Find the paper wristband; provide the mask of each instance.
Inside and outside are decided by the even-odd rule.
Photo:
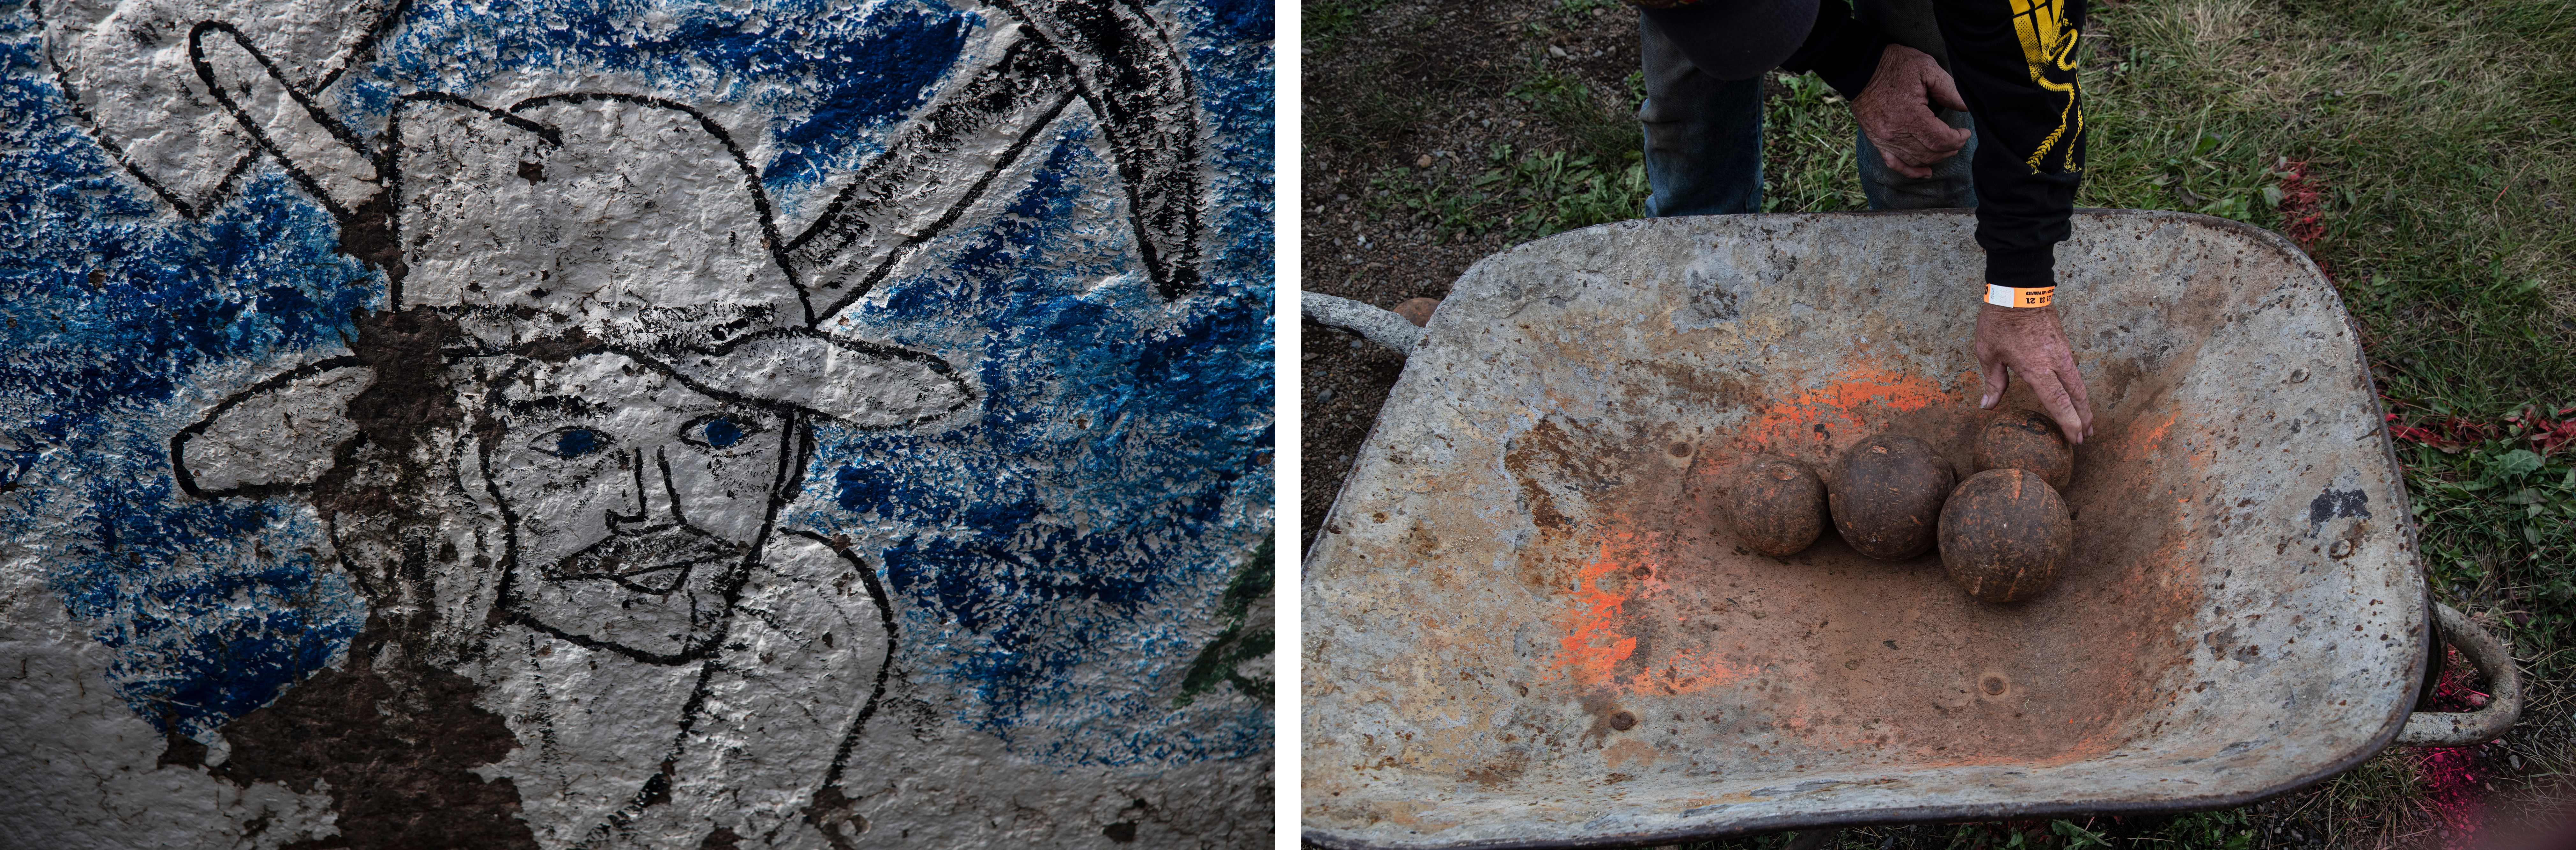
[[[2034,288],[2017,288],[1988,284],[1984,302],[2002,307],[2031,308],[2049,306],[2052,302],[2054,287]]]

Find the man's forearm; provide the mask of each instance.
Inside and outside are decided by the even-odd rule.
[[[1979,203],[1976,239],[1987,253],[1986,285],[2039,289],[2053,285],[2054,245],[2070,236],[2069,219],[2084,164],[2084,122],[2076,69],[2078,30],[2084,22],[2085,0],[1936,0],[1936,17],[1952,57],[1951,71],[1974,118],[1978,139],[1973,168]]]

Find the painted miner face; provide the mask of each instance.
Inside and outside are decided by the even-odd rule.
[[[488,407],[482,458],[483,476],[508,525],[506,605],[533,626],[567,638],[606,645],[646,661],[677,661],[697,656],[718,638],[730,597],[769,532],[776,490],[794,486],[790,431],[802,425],[787,415],[717,400],[623,354],[599,353],[556,364],[526,359],[495,379]]]

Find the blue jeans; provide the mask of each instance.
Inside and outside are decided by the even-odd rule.
[[[1644,159],[1651,193],[1645,208],[1648,217],[1762,212],[1762,78],[1727,82],[1700,73],[1650,21],[1640,23],[1646,99],[1636,114],[1645,134]],[[1870,209],[1970,208],[1977,205],[1971,170],[1975,139],[1959,154],[1936,165],[1930,178],[1908,178],[1889,170],[1866,134],[1858,134],[1855,157]],[[1899,43],[1927,52],[1947,66],[1949,60],[1926,0],[1856,0],[1855,14]],[[1940,108],[1936,114],[1953,128],[1971,127],[1968,114]]]

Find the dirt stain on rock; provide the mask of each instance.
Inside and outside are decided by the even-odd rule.
[[[313,850],[324,848],[474,848],[478,850],[533,850],[537,845],[521,814],[520,792],[507,777],[487,782],[473,770],[500,760],[519,744],[501,717],[473,705],[479,688],[464,676],[424,664],[404,649],[385,617],[372,617],[348,650],[347,670],[325,669],[282,694],[275,702],[228,722],[220,731],[232,749],[229,758],[211,773],[242,786],[269,781],[306,794],[328,786],[340,836],[296,845]]]

